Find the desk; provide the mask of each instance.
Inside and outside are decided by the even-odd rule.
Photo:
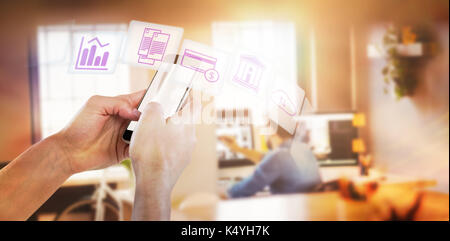
[[[323,192],[321,193],[295,194],[281,195],[270,195],[228,200],[220,200],[215,193],[194,193],[188,196],[178,205],[172,207],[171,220],[373,220],[379,218],[373,216],[373,206],[366,203],[342,199],[338,192]],[[77,174],[68,179],[63,186],[97,184],[104,177],[108,182],[121,183],[130,183],[129,175],[127,170],[121,166],[115,166],[106,170],[105,174],[100,170],[90,171]],[[449,198],[448,194],[427,191],[416,220],[449,220]],[[324,182],[343,176],[354,177],[358,180],[358,167],[324,167],[320,169]],[[403,197],[394,203],[399,206],[405,204],[409,207],[416,193],[408,186],[406,191],[400,192],[385,189],[391,199],[397,199],[395,195]],[[404,177],[393,175],[384,175],[383,184],[407,184],[418,179],[411,177]],[[239,175],[245,175],[252,172],[253,167],[248,167],[239,170],[223,169],[227,171],[218,174],[225,174],[230,175],[234,173]],[[380,172],[373,170],[368,179],[383,177]],[[132,193],[127,193],[123,195],[129,204],[133,202]]]
[[[303,194],[278,195],[263,197],[248,198],[225,201],[222,201],[217,204],[216,217],[215,215],[216,220],[271,220],[280,221],[284,220],[288,221],[293,220],[337,220],[337,203],[339,196],[337,192],[329,192],[325,193]]]
[[[411,207],[417,197],[417,187],[426,187],[433,185],[434,181],[411,177],[400,176],[391,174],[384,174],[372,169],[369,177],[359,177],[359,169],[355,167],[324,167],[320,169],[323,181],[329,181],[344,176],[357,182],[376,180],[380,181],[380,186],[376,193],[371,197],[369,202],[348,200],[342,198],[338,192],[328,192],[280,195],[270,195],[228,200],[221,200],[213,194],[194,194],[186,199],[177,207],[173,207],[172,220],[179,220],[300,220],[388,220],[392,206],[400,215],[404,215]],[[449,195],[426,190],[422,202],[414,220],[449,220]],[[234,171],[229,169],[221,173],[229,175],[251,172],[251,168],[246,168]]]
[[[206,201],[201,205],[186,206],[181,208],[173,208],[171,220],[218,220],[222,221],[239,220],[237,221],[259,220],[278,221],[282,220],[297,221],[319,221],[323,220],[340,221],[363,220],[389,220],[390,208],[382,201],[384,197],[375,199],[369,203],[349,200],[345,200],[337,192],[279,195],[228,200],[215,200],[211,197],[209,203]],[[447,221],[449,218],[449,195],[430,191],[426,191],[421,205],[415,217],[415,220],[442,220]],[[399,192],[397,195],[402,195],[401,200],[395,201],[394,204],[397,211],[401,216],[410,207],[414,197],[413,193],[404,194]],[[406,206],[402,206],[405,202]]]

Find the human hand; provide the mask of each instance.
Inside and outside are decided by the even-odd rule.
[[[230,198],[228,194],[229,185],[225,185],[223,186],[219,186],[217,189],[217,193],[220,199],[225,200],[230,199]]]
[[[136,108],[144,94],[144,90],[132,94],[113,97],[98,96],[94,96],[90,98],[70,123],[62,130],[55,135],[58,145],[63,151],[68,158],[70,167],[72,174],[86,170],[103,168],[118,163],[129,156],[129,145],[121,140],[122,134],[126,128],[129,120],[139,120],[140,113]]]
[[[175,123],[171,117],[167,122],[164,118],[162,107],[158,104],[153,102],[146,106],[135,129],[130,142],[130,155],[132,162],[136,180],[136,187],[134,205],[132,217],[133,220],[169,220],[170,216],[170,196],[172,189],[183,170],[187,166],[190,161],[195,141],[195,131],[193,125],[186,125],[182,123]]]
[[[190,161],[195,141],[195,130],[193,124],[176,123],[170,118],[166,121],[160,104],[153,102],[147,105],[135,129],[130,142],[130,154],[137,181],[142,180],[146,182],[150,180],[164,186],[171,190],[183,170]]]

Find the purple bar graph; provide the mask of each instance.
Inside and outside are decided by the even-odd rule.
[[[96,50],[96,46],[94,44],[93,47],[92,45],[89,53],[89,56],[87,64],[88,66],[92,66]]]
[[[84,36],[81,41],[76,64],[75,69],[88,70],[107,70],[108,68],[106,67],[109,56],[109,51],[104,51],[107,49],[103,47],[109,46],[109,43],[102,45],[98,39],[99,38],[93,38],[85,44]]]
[[[89,49],[88,51],[88,49],[84,49],[82,54],[82,58],[80,64],[81,65],[85,65],[86,63],[86,61]]]
[[[97,56],[95,59],[94,66],[99,66],[100,64],[100,58],[101,60],[100,56]]]
[[[105,52],[102,59],[101,66],[105,66],[107,62],[109,54],[109,52]]]

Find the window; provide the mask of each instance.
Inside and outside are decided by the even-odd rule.
[[[128,93],[129,89],[129,70],[127,65],[118,63],[113,73],[107,74],[95,74],[73,73],[69,72],[69,66],[71,62],[72,35],[77,31],[93,31],[99,33],[104,29],[112,30],[118,34],[126,34],[127,25],[123,24],[117,24],[115,25],[72,25],[42,26],[38,28],[38,41],[37,50],[38,54],[39,88],[39,105],[41,138],[44,138],[56,132],[65,126],[87,100],[91,95],[102,95],[111,96]]]

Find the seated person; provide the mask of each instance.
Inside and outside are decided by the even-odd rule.
[[[321,183],[321,180],[317,161],[313,153],[305,143],[298,143],[295,147],[296,158],[292,157],[290,149],[293,136],[282,128],[278,126],[276,132],[268,138],[268,147],[272,150],[265,155],[257,151],[240,147],[232,137],[223,136],[218,138],[232,151],[241,153],[253,162],[258,163],[253,174],[249,177],[234,185],[228,190],[227,195],[233,198],[251,196],[269,186],[271,194],[280,194],[302,192],[312,191],[315,187]],[[276,124],[270,126],[277,126]]]

